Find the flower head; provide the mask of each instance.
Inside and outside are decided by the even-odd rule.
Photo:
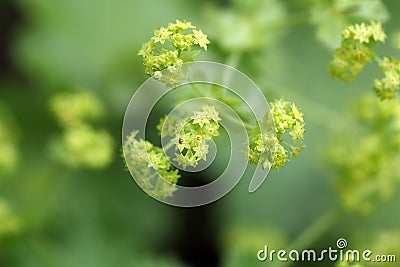
[[[400,60],[396,60],[392,58],[385,58],[379,63],[382,73],[383,71],[384,77],[381,79],[374,79],[374,90],[380,99],[384,100],[385,99],[394,99],[395,95],[400,89]]]
[[[206,105],[201,107],[201,110],[194,111],[192,116],[181,119],[179,119],[168,117],[168,119],[164,120],[163,125],[173,125],[168,133],[169,136],[175,136],[172,140],[175,144],[175,149],[180,153],[176,153],[175,161],[185,169],[187,166],[196,167],[199,160],[205,160],[208,153],[208,142],[218,135],[219,123],[220,119],[217,110],[212,106]],[[157,129],[162,130],[161,125]]]
[[[155,146],[148,141],[136,138],[138,131],[133,131],[127,136],[123,145],[123,150],[126,164],[130,172],[137,180],[137,181],[146,192],[152,196],[165,198],[166,197],[171,196],[176,189],[176,184],[180,177],[177,170],[173,170],[169,161],[169,159],[165,154],[162,148]]]
[[[179,50],[190,50],[192,47],[194,43],[193,40],[193,36],[191,35],[185,35],[180,33],[176,33],[178,34],[175,34],[171,37],[172,45],[178,49]]]
[[[304,147],[302,141],[304,137],[305,126],[304,122],[303,115],[294,103],[287,102],[283,99],[278,99],[271,103],[271,112],[266,114],[263,119],[266,121],[272,119],[275,127],[274,131],[266,129],[260,129],[263,123],[259,122],[257,126],[250,132],[248,147],[246,153],[250,162],[258,164],[261,164],[264,169],[272,167],[278,169],[288,162],[290,158],[297,157],[298,155]],[[290,135],[293,143],[289,145],[286,135]]]
[[[375,44],[379,42],[385,42],[387,36],[384,31],[380,22],[371,21],[369,24],[362,23],[349,26],[344,29],[342,33],[342,46],[335,51],[333,59],[329,65],[329,71],[331,75],[338,78],[343,81],[348,82],[354,79],[364,68],[364,66],[374,59],[379,62],[381,69],[384,74],[384,78],[380,79],[375,79],[373,88],[378,97],[382,100],[387,99],[391,99],[395,97],[396,93],[400,88],[400,66],[399,61],[392,59],[385,58],[382,60],[377,57],[372,49]]]
[[[195,27],[189,22],[177,20],[175,23],[169,23],[167,27],[162,27],[154,31],[154,36],[147,42],[142,45],[142,47],[138,53],[139,56],[142,56],[146,74],[153,75],[171,66],[178,66],[185,62],[193,61],[194,57],[198,54],[199,50],[192,50],[196,46],[207,50],[207,44],[210,43],[205,34],[200,30],[194,30]],[[194,29],[191,31],[188,29]]]
[[[379,22],[371,21],[370,28],[369,30],[371,35],[374,40],[374,41],[379,42],[383,42],[385,41],[387,36],[386,35],[382,27],[382,24]]]

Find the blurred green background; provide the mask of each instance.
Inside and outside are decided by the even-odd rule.
[[[380,54],[399,56],[400,1],[350,1],[356,8],[346,10],[346,1],[278,0],[245,0],[197,1],[169,0],[128,1],[92,0],[83,1],[19,0],[1,0],[0,8],[0,267],[33,266],[238,266],[281,266],[277,263],[260,263],[255,253],[267,243],[277,249],[301,246],[323,249],[335,245],[337,238],[345,237],[352,248],[368,248],[400,256],[400,222],[398,180],[390,184],[394,192],[382,202],[377,200],[373,210],[365,214],[342,208],[341,199],[335,185],[339,175],[329,160],[329,144],[336,138],[362,135],[345,124],[359,98],[370,90],[373,78],[380,75],[378,68],[369,65],[359,78],[350,84],[344,84],[332,79],[327,70],[333,48],[339,46],[341,29],[349,23],[373,19],[382,21],[389,38],[385,45],[377,47]],[[147,196],[136,184],[126,170],[120,155],[121,129],[124,112],[131,96],[146,78],[141,60],[136,54],[142,43],[147,41],[155,29],[177,19],[190,21],[207,34],[211,42],[208,52],[201,54],[200,59],[221,62],[234,66],[254,80],[270,100],[281,97],[294,102],[302,109],[306,122],[306,150],[279,171],[271,171],[267,180],[259,190],[250,195],[247,190],[249,179],[244,178],[234,190],[221,200],[204,207],[186,209],[167,206]],[[63,148],[53,149],[65,133],[49,104],[54,95],[86,91],[99,102],[103,110],[101,118],[90,124],[93,129],[107,133],[111,138],[109,146],[98,150],[110,156],[99,166],[70,164],[56,153],[63,153]],[[322,263],[299,263],[292,266],[318,266]],[[89,146],[73,153],[83,154],[91,150]],[[335,266],[326,261],[323,266]],[[381,266],[399,266],[387,263]]]

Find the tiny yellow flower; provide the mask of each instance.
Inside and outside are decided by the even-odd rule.
[[[384,42],[386,38],[386,35],[382,27],[382,24],[379,22],[372,21],[370,27],[370,32],[374,40],[377,41]]]
[[[172,32],[167,29],[167,28],[162,27],[159,29],[154,31],[154,35],[153,39],[154,43],[161,42],[159,43],[164,44],[165,40],[167,40],[172,33]]]
[[[143,42],[142,47],[141,49],[138,53],[137,55],[145,57],[147,57],[152,54],[153,51],[155,47],[154,45],[154,41],[152,40],[148,41],[150,42],[144,43]]]
[[[190,23],[192,22],[187,22],[185,21],[183,22],[177,19],[175,24],[170,23],[169,26],[170,31],[172,28],[175,31],[182,31],[191,28],[197,28]]]
[[[369,43],[369,38],[371,37],[371,33],[364,23],[360,24],[356,24],[354,30],[354,40],[358,40],[361,43]]]
[[[210,44],[210,42],[207,38],[207,35],[202,32],[201,30],[197,31],[198,30],[192,30],[193,32],[194,40],[194,44],[198,44],[201,47],[206,51],[207,51],[207,44]]]

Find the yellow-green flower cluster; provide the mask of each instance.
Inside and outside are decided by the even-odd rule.
[[[56,95],[50,100],[50,107],[63,129],[62,136],[52,146],[54,156],[66,165],[72,167],[102,168],[108,166],[112,160],[113,148],[113,141],[109,133],[104,130],[95,129],[90,125],[89,121],[97,120],[103,115],[104,111],[102,104],[92,95],[86,92],[78,92],[76,93],[64,93]]]
[[[303,115],[294,103],[289,102],[281,98],[271,103],[271,111],[275,132],[270,131],[260,132],[260,127],[263,127],[261,123],[255,127],[250,134],[247,155],[250,162],[257,164],[262,164],[264,169],[271,167],[279,169],[281,167],[292,158],[298,156],[298,155],[304,147],[302,140],[304,139],[305,124],[304,122]],[[272,154],[272,158],[268,156]]]
[[[371,44],[375,42],[384,42],[386,38],[386,34],[383,30],[381,23],[373,21],[371,21],[369,25],[364,23],[352,25],[348,27],[343,30],[342,35],[343,40],[352,40],[356,41],[361,44]]]
[[[374,58],[375,54],[372,48],[377,42],[384,42],[386,38],[386,35],[382,27],[381,23],[372,21],[369,25],[364,23],[352,25],[344,29],[342,33],[342,40],[341,47],[335,51],[333,60],[330,62],[329,69],[331,75],[338,78],[343,81],[348,82],[352,80],[363,70],[364,66]]]
[[[268,169],[273,165],[274,161],[274,157],[277,157],[279,152],[276,151],[278,142],[278,140],[275,135],[271,132],[261,134],[258,127],[256,127],[257,130],[253,130],[249,138],[249,144],[247,150],[247,157],[250,162],[256,164],[261,164],[264,169]]]
[[[395,98],[400,88],[400,60],[389,57],[379,58],[372,49],[377,42],[385,42],[386,36],[381,24],[373,21],[367,25],[363,23],[350,26],[343,30],[342,37],[342,46],[335,51],[334,58],[330,63],[329,69],[332,76],[337,77],[343,81],[350,81],[356,77],[358,73],[362,71],[365,65],[374,59],[378,63],[384,75],[384,78],[374,80],[373,88],[377,96],[382,100]]]
[[[337,188],[340,194],[343,206],[348,209],[357,211],[361,213],[368,213],[379,203],[386,200],[392,196],[400,181],[400,168],[398,162],[400,162],[400,103],[398,100],[389,102],[388,101],[382,102],[373,96],[366,96],[360,103],[357,110],[358,114],[356,121],[359,123],[353,123],[353,127],[359,126],[364,131],[363,135],[353,139],[348,138],[346,134],[341,135],[330,147],[330,161],[338,174]]]
[[[206,105],[201,108],[201,111],[194,111],[192,116],[189,118],[179,122],[176,128],[177,132],[174,139],[175,148],[179,152],[175,154],[176,158],[174,160],[185,169],[187,166],[196,167],[199,160],[205,160],[208,153],[208,142],[214,137],[219,135],[219,123],[220,119],[215,107]]]
[[[168,158],[162,149],[145,140],[136,138],[138,131],[134,131],[129,135],[128,135],[124,144],[123,149],[125,157],[125,161],[128,168],[135,177],[143,189],[150,195],[164,198],[172,195],[175,190],[176,192],[176,184],[180,177],[177,170],[172,169]]]
[[[87,92],[83,91],[78,93],[60,93],[52,97],[50,101],[50,108],[54,115],[61,125],[67,126],[89,120],[97,120],[103,116],[104,112],[102,105],[94,96]]]
[[[143,44],[141,49],[138,54],[143,57],[143,62],[145,66],[145,70],[146,74],[153,75],[158,71],[161,71],[171,66],[178,66],[185,62],[193,61],[195,56],[200,52],[197,50],[192,50],[195,45],[207,51],[207,46],[210,42],[205,34],[200,30],[195,30],[196,27],[189,22],[183,22],[176,19],[176,23],[169,23],[167,27],[162,27],[154,31],[154,35],[148,42]]]
[[[368,21],[373,20],[382,22],[386,22],[389,18],[389,13],[383,0],[319,0],[321,1],[316,1],[312,4],[310,12],[310,22],[316,26],[316,36],[328,49],[335,49],[340,41],[339,37],[344,27],[356,21]],[[365,38],[364,34],[361,38]],[[361,23],[360,25],[357,27],[361,27]]]
[[[282,135],[289,133],[293,142],[304,139],[304,130],[305,132],[303,115],[294,103],[286,101],[282,98],[278,99],[271,103],[271,110],[278,140],[282,140]]]
[[[379,64],[380,68],[384,75],[384,78],[380,79],[374,79],[374,90],[380,99],[391,99],[395,97],[396,92],[398,92],[400,87],[400,61],[393,58],[389,58],[385,57]]]
[[[65,128],[59,146],[56,151],[60,160],[65,164],[72,167],[77,167],[100,168],[107,166],[111,161],[111,157],[113,153],[113,141],[108,133],[104,130],[98,130],[93,128],[86,124],[78,124],[75,126]]]

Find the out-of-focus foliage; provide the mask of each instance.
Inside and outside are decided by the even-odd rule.
[[[258,264],[267,264],[265,263],[260,263],[256,256],[258,251],[263,249],[266,244],[268,245],[269,249],[274,249],[278,250],[287,247],[287,239],[284,233],[275,227],[270,227],[251,224],[233,224],[222,233],[222,239],[224,250],[224,257],[225,259],[222,266],[229,267],[254,266]],[[280,262],[268,262],[268,266],[279,266]]]
[[[205,15],[208,26],[207,29],[211,39],[221,46],[221,48],[227,52],[241,52],[262,50],[275,45],[280,35],[281,37],[280,29],[286,18],[286,11],[281,1],[273,0],[258,1],[256,0],[234,0],[230,8],[224,9],[214,5],[210,5]]]
[[[5,200],[1,199],[0,200],[0,238],[11,233],[15,233],[19,230],[20,226],[20,223],[18,219],[15,214],[13,214],[12,210],[11,210],[9,205]]]
[[[12,124],[10,115],[8,111],[0,102],[0,177],[9,173],[14,170],[17,165],[19,156],[17,145],[17,135],[15,133],[16,130],[14,125]]]
[[[398,227],[391,228],[393,227],[388,228],[383,225],[375,226],[373,231],[367,235],[365,234],[365,230],[358,230],[359,233],[355,235],[358,236],[352,246],[355,247],[360,248],[360,250],[371,250],[373,254],[369,257],[375,262],[364,262],[362,266],[371,267],[376,266],[381,267],[385,266],[392,267],[398,266],[398,262],[399,258],[398,252],[400,248],[400,235]],[[379,262],[374,258],[379,255]]]
[[[391,39],[391,44],[394,46],[392,47],[399,48],[400,48],[400,31],[397,31],[393,36]]]
[[[386,256],[393,255],[396,257],[394,262],[379,262],[374,265],[381,267],[385,266],[392,267],[398,266],[399,257],[398,253],[400,250],[400,233],[399,229],[393,230],[387,229],[381,231],[374,235],[374,239],[371,243],[370,246],[376,255],[377,254]]]
[[[399,166],[400,158],[400,103],[398,100],[390,102],[381,102],[374,96],[368,95],[363,97],[359,103],[349,124],[350,129],[360,134],[353,136],[348,133],[349,128],[344,128],[330,147],[330,161],[337,172],[338,178],[337,189],[345,207],[349,209],[364,213],[370,213],[377,204],[392,197],[398,189],[400,181],[400,170]]]

